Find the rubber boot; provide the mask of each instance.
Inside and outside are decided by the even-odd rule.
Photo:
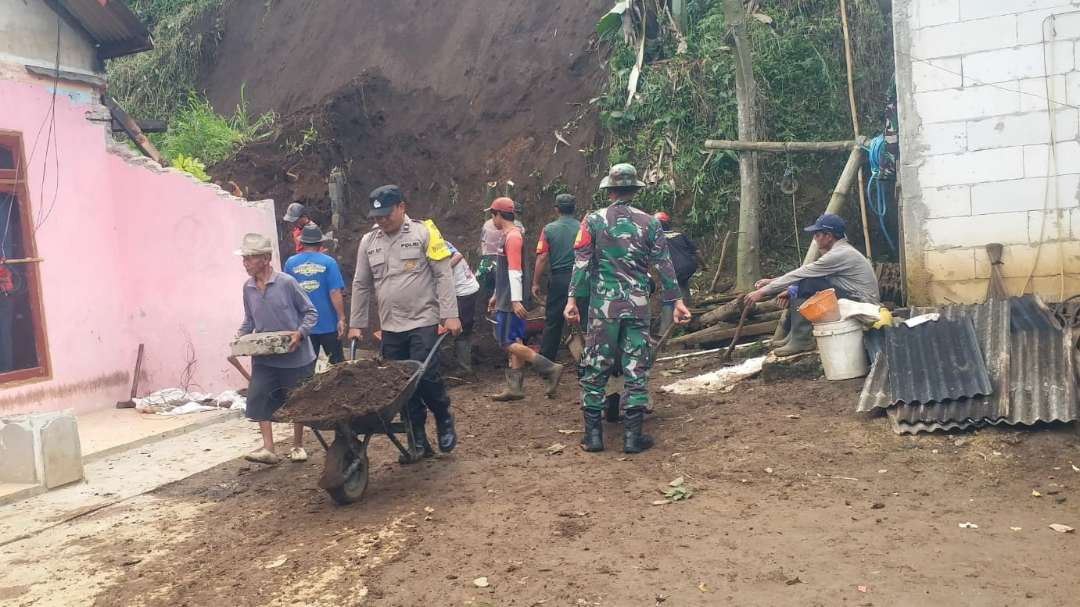
[[[581,441],[581,449],[587,452],[598,452],[604,450],[603,439],[601,413],[600,411],[585,409],[583,414],[584,418],[584,435]]]
[[[774,355],[781,357],[788,356],[800,353],[814,350],[816,346],[812,333],[812,324],[807,320],[800,313],[796,312],[791,317],[791,328],[788,335],[788,342],[783,346],[772,351]]]
[[[621,415],[620,408],[621,400],[621,395],[617,393],[607,395],[605,399],[605,420],[613,423],[621,421]]]
[[[435,416],[437,435],[437,443],[439,451],[445,453],[451,452],[456,447],[457,439],[453,415],[448,411],[444,414]]]
[[[783,315],[783,323],[777,328],[777,333],[782,332],[782,336],[772,340],[771,345],[774,350],[784,346],[788,343],[791,334],[790,329],[793,316],[799,314],[797,310],[798,306],[804,300],[795,300],[789,299],[789,303]]]
[[[492,397],[496,401],[503,402],[520,400],[524,398],[523,386],[524,378],[524,371],[521,369],[508,369],[506,373],[507,388],[504,391]]]
[[[547,383],[547,387],[545,394],[549,399],[555,397],[559,382],[564,369],[564,365],[556,363],[541,355],[537,354],[532,362],[533,366],[538,373]]]
[[[624,412],[623,418],[624,432],[624,438],[623,451],[628,454],[639,453],[652,447],[654,443],[651,437],[642,433],[645,412],[643,407],[635,407]]]
[[[404,454],[400,454],[398,460],[400,464],[405,465],[417,462],[424,458],[429,458],[434,457],[435,453],[430,444],[426,435],[425,424],[413,425],[413,433],[415,441],[415,448],[412,458]]]
[[[473,369],[472,360],[472,343],[467,339],[459,337],[455,342],[454,347],[455,357],[460,367],[467,373],[472,373]]]

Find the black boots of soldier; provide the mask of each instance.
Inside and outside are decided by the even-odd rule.
[[[600,411],[584,409],[584,435],[581,442],[581,448],[587,452],[598,452],[604,450],[603,440],[602,415]]]
[[[413,424],[412,429],[414,444],[409,446],[413,449],[411,456],[404,453],[400,454],[398,459],[399,463],[404,465],[414,463],[420,461],[421,459],[434,457],[435,453],[426,435],[425,427],[423,423]]]
[[[645,412],[644,408],[639,407],[626,410],[623,416],[624,437],[623,444],[623,451],[630,454],[642,452],[652,447],[654,443],[652,438],[642,433]],[[581,442],[581,448],[587,452],[598,452],[604,450],[603,439],[603,411],[585,409],[583,413],[584,421],[584,435]]]
[[[623,419],[624,432],[623,443],[623,449],[624,453],[639,453],[652,447],[654,443],[652,438],[642,433],[645,411],[644,407],[635,407],[624,412]]]
[[[437,435],[438,450],[444,453],[448,453],[452,451],[456,445],[457,441],[457,437],[452,414],[448,411],[443,415],[435,415]]]
[[[449,453],[455,448],[457,441],[454,418],[448,410],[445,414],[435,415],[438,449],[444,453]],[[424,458],[434,457],[435,453],[426,435],[425,423],[413,424],[412,429],[415,449],[411,458],[403,454],[399,454],[399,463],[406,464],[417,462]]]

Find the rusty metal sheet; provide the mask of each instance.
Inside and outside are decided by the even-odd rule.
[[[1076,397],[1075,352],[1074,328],[1062,327],[1048,307],[1038,297],[1027,295],[1010,300],[1010,354],[1008,400],[1005,423],[1016,424],[1057,421],[1068,422],[1078,418],[1078,409]]]
[[[973,322],[969,317],[955,320],[942,319],[912,327],[902,325],[886,331],[885,352],[889,362],[889,389],[897,404],[906,405],[926,404],[990,394],[993,390],[988,370],[977,341]]]

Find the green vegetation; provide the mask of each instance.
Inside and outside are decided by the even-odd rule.
[[[194,175],[202,181],[209,180],[205,167],[228,159],[246,144],[269,136],[276,117],[270,112],[252,119],[243,98],[231,117],[218,114],[197,88],[199,72],[210,63],[223,33],[221,13],[225,0],[131,0],[130,5],[151,29],[156,46],[152,51],[110,61],[108,65],[109,91],[130,114],[142,118],[162,118],[168,122],[168,132],[150,137],[171,165]]]
[[[650,185],[639,197],[639,205],[648,210],[665,209],[679,217],[683,228],[700,237],[721,237],[726,229],[736,230],[739,187],[737,155],[724,150],[708,153],[701,148],[705,139],[738,139],[733,51],[720,0],[691,0],[688,4],[689,27],[685,35],[685,53],[678,53],[680,41],[666,15],[655,25],[651,14],[644,63],[634,103],[626,110],[627,87],[638,51],[624,43],[619,29],[608,26],[606,39],[612,44],[609,81],[599,102],[610,163],[632,162]],[[749,24],[761,107],[763,140],[804,141],[848,139],[852,134],[848,103],[842,32],[837,0],[763,0]],[[802,186],[796,196],[799,222],[807,222],[820,213],[845,161],[844,155],[826,154],[760,155],[764,205],[761,211],[763,262],[767,270],[796,263],[791,196],[780,193],[779,184],[786,168],[794,171]],[[855,82],[863,132],[871,135],[878,131],[892,76],[891,31],[875,0],[848,0],[856,67]],[[849,205],[848,219],[858,225],[857,205]]]
[[[168,131],[159,137],[160,147],[167,160],[171,163],[179,156],[185,156],[211,165],[228,159],[247,143],[269,137],[276,117],[273,113],[266,113],[253,120],[249,116],[246,103],[242,100],[231,118],[216,113],[207,100],[192,95],[185,105],[179,108],[170,120]]]

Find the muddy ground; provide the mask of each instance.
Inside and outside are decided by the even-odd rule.
[[[373,439],[371,483],[363,503],[339,508],[317,487],[322,453],[307,463],[263,467],[236,460],[161,489],[141,501],[117,505],[69,523],[62,549],[48,554],[25,554],[18,566],[59,569],[72,553],[86,560],[85,575],[110,580],[91,592],[72,593],[59,578],[56,592],[32,603],[19,600],[29,589],[0,588],[1,603],[15,605],[377,605],[394,606],[445,605],[1071,605],[1075,604],[1078,535],[1054,533],[1051,522],[1080,527],[1080,442],[1070,426],[1028,431],[990,429],[974,434],[909,437],[894,436],[883,419],[852,414],[860,382],[795,381],[768,386],[752,381],[727,394],[689,397],[658,396],[648,427],[659,441],[653,451],[630,457],[621,454],[612,424],[606,427],[609,451],[590,455],[577,450],[579,418],[573,386],[565,385],[555,401],[536,396],[515,404],[492,403],[483,393],[494,390],[494,375],[485,384],[453,388],[461,442],[455,453],[408,467],[399,466],[387,440]],[[692,499],[665,505],[652,505],[676,476],[695,491]],[[530,378],[528,387],[539,394],[539,381]],[[486,589],[473,583],[486,576]]]

